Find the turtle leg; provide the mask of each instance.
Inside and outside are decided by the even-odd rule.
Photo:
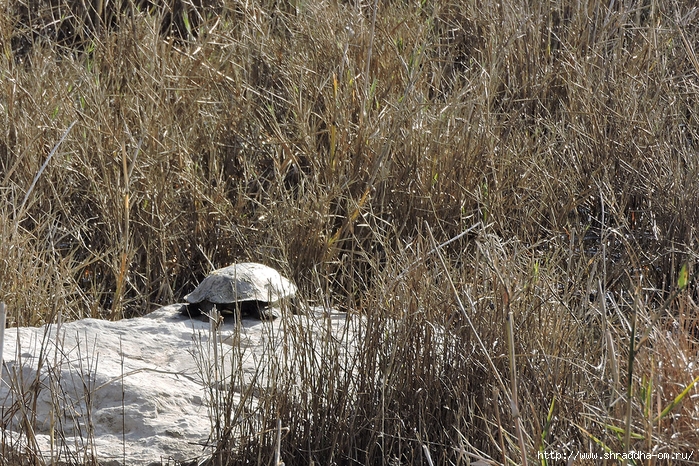
[[[200,303],[189,303],[184,306],[182,310],[183,314],[189,315],[190,318],[196,318],[200,316],[201,316],[202,312],[200,305]]]
[[[271,306],[265,303],[259,302],[257,308],[257,316],[262,320],[267,320],[271,321],[282,316],[279,309]]]
[[[211,318],[212,313],[214,306],[214,304],[208,301],[203,301],[198,303],[190,303],[183,307],[183,313],[187,315],[193,319],[197,319],[206,320]]]
[[[206,300],[199,303],[199,308],[201,313],[210,317],[214,307],[213,303],[207,300]]]
[[[234,321],[238,319],[240,312],[236,303],[221,303],[216,305],[218,312],[219,316],[223,318],[228,321],[229,319]]]
[[[295,297],[287,298],[286,302],[281,304],[286,304],[288,310],[290,308],[292,315],[306,315],[306,308],[302,305],[301,301],[298,296],[293,296]]]

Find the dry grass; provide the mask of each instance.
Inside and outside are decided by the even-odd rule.
[[[691,388],[669,414],[663,411],[696,377],[697,292],[694,271],[699,213],[697,10],[690,1],[592,2],[561,1],[443,2],[372,2],[226,0],[175,35],[168,26],[171,17],[156,5],[138,5],[101,22],[74,19],[71,39],[47,9],[23,16],[25,1],[11,0],[0,24],[0,195],[0,299],[8,303],[10,325],[35,325],[51,320],[59,309],[69,318],[134,316],[181,298],[207,270],[239,260],[256,260],[281,268],[297,281],[306,299],[366,315],[365,342],[353,361],[353,374],[340,372],[331,347],[299,388],[302,399],[289,397],[291,380],[279,379],[278,393],[268,401],[269,429],[276,430],[277,416],[288,430],[281,443],[281,456],[287,464],[465,464],[481,456],[497,462],[537,462],[537,452],[627,451],[689,452],[699,443],[695,388]],[[222,441],[223,459],[254,451],[252,458],[273,458],[275,433],[249,444]],[[73,121],[77,121],[40,177],[23,210],[18,207],[49,153]],[[509,399],[517,387],[519,416],[514,419]],[[687,264],[688,284],[679,289],[682,264]],[[469,233],[435,251],[436,246],[475,226]],[[74,1],[53,2],[68,11]],[[513,337],[508,345],[508,315]]]

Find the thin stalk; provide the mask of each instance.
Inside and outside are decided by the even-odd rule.
[[[0,387],[2,384],[2,379],[3,365],[4,367],[3,360],[4,337],[6,322],[6,308],[4,302],[0,302]]]
[[[360,128],[362,127],[367,115],[367,106],[370,99],[368,93],[369,93],[370,73],[370,66],[372,57],[375,34],[376,17],[378,8],[378,0],[374,0],[372,19],[370,38],[365,65],[364,80],[364,99],[362,109],[360,124]]]
[[[635,343],[638,307],[637,302],[636,302],[633,310],[631,324],[631,330],[629,346],[629,351],[627,373],[627,384],[626,397],[627,405],[624,438],[624,451],[628,453],[630,446],[631,427],[632,407],[633,383],[634,364],[636,350]]]
[[[68,127],[63,134],[61,138],[51,151],[43,164],[35,176],[17,212],[15,224],[15,232],[18,226],[19,220],[23,214],[24,208],[40,177],[48,165],[50,161],[73,127],[78,122],[75,119]]]
[[[515,430],[520,448],[523,466],[528,465],[521,421],[521,416],[518,405],[517,373],[515,359],[515,348],[513,324],[513,314],[509,300],[509,292],[506,291],[505,307],[506,315],[506,327],[508,347],[511,384],[511,406],[512,414],[515,424]]]
[[[488,363],[499,386],[503,393],[507,393],[506,387],[491,357],[487,348],[480,337],[480,336],[465,308],[457,290],[450,275],[443,256],[440,251],[436,246],[436,242],[432,233],[430,226],[426,222],[426,227],[433,245],[436,247],[433,248],[439,258],[456,300],[462,315],[468,324],[474,335],[482,352]],[[467,299],[469,299],[470,307],[475,314],[475,304],[469,295],[466,294]]]

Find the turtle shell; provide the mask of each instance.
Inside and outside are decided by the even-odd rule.
[[[196,289],[185,297],[186,301],[193,304],[206,301],[216,304],[224,304],[241,303],[251,301],[257,301],[263,303],[273,304],[284,298],[292,298],[296,292],[296,286],[274,269],[259,263],[239,263],[227,267],[215,270],[202,281]]]

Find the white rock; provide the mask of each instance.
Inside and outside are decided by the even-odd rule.
[[[267,386],[275,372],[268,363],[273,356],[277,361],[294,353],[286,337],[292,328],[314,333],[311,339],[318,348],[304,348],[319,354],[320,345],[330,343],[346,347],[354,347],[353,339],[341,331],[348,321],[344,313],[316,311],[307,316],[289,316],[269,322],[244,318],[238,326],[232,321],[218,326],[221,343],[214,353],[209,323],[182,316],[179,312],[181,305],[170,305],[143,317],[113,322],[89,319],[63,324],[56,340],[56,325],[33,328],[6,329],[3,373],[0,397],[5,423],[11,416],[12,422],[6,431],[13,440],[13,448],[18,451],[29,448],[47,458],[51,456],[51,418],[55,427],[54,457],[66,461],[68,453],[78,460],[93,454],[101,461],[123,460],[130,465],[142,465],[170,458],[180,461],[209,456],[211,450],[205,446],[212,428],[210,395],[222,396],[228,393],[215,390],[229,388],[231,367],[238,368],[233,386],[244,392],[254,380],[253,394],[257,394]],[[26,425],[31,425],[36,442],[28,441]],[[248,400],[248,409],[255,409],[256,399]],[[234,399],[240,400],[240,393],[234,393]]]

